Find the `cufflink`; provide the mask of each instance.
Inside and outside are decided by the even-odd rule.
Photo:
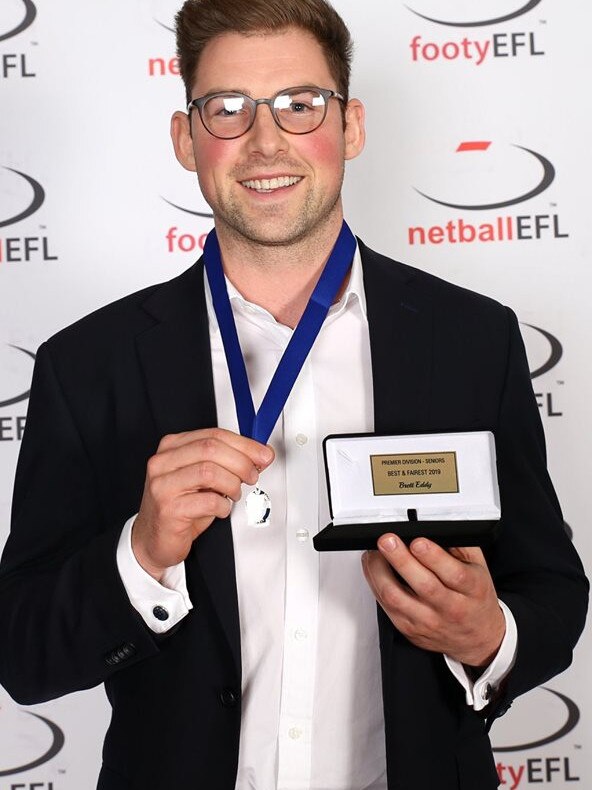
[[[163,607],[158,605],[153,608],[152,613],[155,618],[161,621],[165,621],[169,618],[169,614],[167,610]]]

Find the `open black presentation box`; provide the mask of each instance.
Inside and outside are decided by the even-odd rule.
[[[375,549],[378,537],[392,531],[407,543],[418,537],[428,538],[445,547],[460,546],[486,546],[494,541],[499,531],[501,515],[493,433],[487,431],[467,431],[457,433],[435,434],[420,433],[397,436],[358,433],[327,436],[323,442],[323,449],[331,522],[313,538],[316,551],[349,551]],[[422,463],[427,457],[436,455],[455,456],[452,473],[456,475],[456,492],[420,493],[377,493],[375,473],[370,467],[373,459],[408,459],[404,461],[378,461],[387,464],[414,463],[429,471]],[[359,489],[364,518],[343,499],[355,498]],[[369,446],[387,453],[367,455]],[[372,519],[372,508],[382,511]],[[345,464],[337,458],[336,452],[347,460]],[[339,446],[348,448],[340,452]],[[421,459],[412,461],[413,455]]]

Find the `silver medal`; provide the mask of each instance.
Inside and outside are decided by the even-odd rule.
[[[246,506],[247,520],[248,525],[254,527],[265,527],[269,525],[271,512],[271,499],[262,489],[256,488],[248,494],[245,501]]]

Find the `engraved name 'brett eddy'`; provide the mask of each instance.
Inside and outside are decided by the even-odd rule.
[[[443,452],[439,453],[422,453],[375,455],[369,457],[372,475],[373,492],[374,496],[384,496],[408,493],[412,490],[416,493],[459,493],[459,488],[455,452]]]

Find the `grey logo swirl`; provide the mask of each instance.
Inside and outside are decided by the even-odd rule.
[[[33,197],[31,203],[25,210],[14,216],[4,220],[0,219],[0,228],[16,223],[29,217],[39,209],[45,200],[45,192],[40,183],[28,175],[12,168],[5,167],[5,169],[16,174],[26,180],[33,189]]]
[[[514,19],[531,11],[540,4],[541,0],[530,0],[526,5],[513,12],[494,18],[476,21],[458,22],[452,22],[434,18],[428,16],[420,13],[407,6],[407,9],[417,16],[427,21],[437,24],[452,27],[466,28],[469,27],[479,27],[499,24]]]
[[[22,711],[25,715],[32,716],[45,724],[50,729],[52,736],[52,743],[48,750],[39,757],[24,765],[8,769],[4,769],[0,770],[0,777],[9,776],[34,769],[47,762],[57,755],[63,747],[65,742],[65,737],[63,732],[59,726],[50,720],[40,715],[27,711]]]
[[[25,16],[22,22],[13,29],[6,33],[0,35],[0,41],[3,41],[7,39],[18,35],[30,26],[36,18],[37,10],[32,0],[23,0],[25,8]]]
[[[188,209],[173,203],[162,196],[162,200],[172,207],[183,212],[196,216],[203,218],[213,219],[213,213],[209,212],[200,212]]]
[[[494,747],[492,748],[493,752],[500,753],[506,753],[529,750],[541,747],[558,740],[566,735],[576,727],[580,719],[580,711],[576,704],[568,697],[547,687],[541,687],[541,689],[553,695],[565,705],[567,712],[567,717],[565,723],[555,732],[543,738],[517,745]]]
[[[531,372],[531,379],[534,379],[547,373],[557,365],[561,359],[563,354],[563,348],[561,343],[557,338],[547,331],[541,328],[530,324],[524,323],[524,325],[534,330],[542,335],[550,343],[550,353],[546,362],[538,368]]]
[[[549,160],[540,154],[522,146],[514,145],[513,147],[524,151],[532,156],[542,165],[543,173],[541,180],[535,187],[524,194],[501,201],[493,203],[475,204],[458,204],[449,202],[432,197],[417,189],[415,191],[432,202],[446,207],[463,210],[478,211],[492,210],[509,207],[532,199],[548,189],[555,179],[555,168]]]
[[[30,394],[30,388],[24,392],[20,394],[3,401],[0,401],[0,408],[13,405],[20,402],[24,401],[28,399]],[[28,350],[14,345],[10,345],[10,347],[20,351],[31,358],[31,359],[35,360],[36,356],[33,352],[28,351]]]

